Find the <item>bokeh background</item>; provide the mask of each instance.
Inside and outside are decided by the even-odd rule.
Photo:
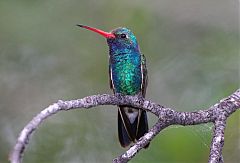
[[[0,145],[0,162],[7,162],[8,155],[16,140],[18,134],[25,125],[38,113],[47,106],[60,99],[67,100],[81,98],[93,94],[110,93],[108,75],[108,49],[105,39],[94,33],[76,27],[75,24],[79,23],[88,25],[108,31],[119,26],[129,27],[136,35],[142,51],[146,56],[149,75],[149,84],[146,98],[181,111],[190,111],[207,108],[233,92],[239,87],[239,64],[240,60],[239,53],[238,9],[239,5],[237,0],[180,0],[154,0],[150,1],[144,0],[121,1],[105,0],[68,0],[20,0],[0,0]],[[95,109],[85,110],[77,110],[59,113],[46,120],[33,135],[24,157],[24,163],[42,163],[109,162],[124,151],[119,145],[117,135],[117,109],[113,106],[102,106]],[[154,162],[175,163],[193,163],[207,162],[211,138],[212,124],[207,124],[189,127],[173,126],[162,131],[152,142],[149,148],[140,152],[131,162],[136,163]],[[226,162],[232,163],[240,161],[240,112],[238,111],[228,119],[223,154]],[[155,117],[149,114],[150,126],[156,121]]]

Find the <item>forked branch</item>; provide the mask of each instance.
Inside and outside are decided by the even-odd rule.
[[[66,110],[79,109],[83,108],[88,109],[100,105],[128,105],[139,108],[143,109],[154,114],[159,118],[156,124],[135,144],[131,147],[124,153],[118,157],[113,160],[113,162],[118,163],[122,163],[127,162],[130,160],[163,129],[171,125],[194,125],[204,123],[208,123],[213,122],[215,127],[211,145],[211,149],[209,157],[209,163],[216,163],[223,162],[222,150],[224,143],[224,130],[226,126],[226,119],[234,112],[240,107],[240,89],[239,89],[228,97],[222,100],[218,103],[206,110],[202,110],[191,112],[180,112],[173,110],[175,109],[168,108],[137,96],[123,96],[119,94],[115,95],[110,95],[106,94],[100,95],[94,95],[86,97],[81,99],[68,101],[63,101],[59,100],[58,102],[53,104],[46,108],[42,111],[29,122],[20,133],[16,143],[10,155],[10,159],[11,163],[20,163],[26,147],[34,130],[47,118],[56,113],[62,110]]]

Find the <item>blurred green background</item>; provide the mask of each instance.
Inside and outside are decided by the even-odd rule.
[[[145,0],[120,1],[106,0],[88,0],[84,1],[70,0],[20,0],[0,0],[0,140],[0,162],[7,162],[8,155],[16,140],[18,134],[25,125],[38,113],[47,106],[60,99],[67,100],[81,98],[93,94],[112,93],[109,87],[108,72],[108,48],[104,39],[96,34],[76,27],[75,24],[79,23],[88,25],[108,31],[119,26],[129,27],[136,35],[142,51],[146,56],[149,75],[147,98],[180,111],[190,111],[207,108],[233,92],[239,87],[239,60],[238,1],[234,0],[184,0],[180,1],[156,0],[149,1]],[[113,106],[103,106],[96,109],[84,110],[77,110],[59,113],[46,120],[33,135],[24,157],[24,163],[42,163],[109,162],[124,151],[119,145],[117,137],[117,109]],[[209,153],[209,146],[211,139],[212,124],[206,124],[189,127],[174,126],[166,129],[153,140],[149,148],[140,152],[131,162],[136,163],[154,162],[176,163],[180,162],[189,163],[207,162]],[[223,154],[226,162],[238,162],[240,150],[240,111],[228,119]],[[149,114],[149,119],[151,126],[156,121],[155,117]]]

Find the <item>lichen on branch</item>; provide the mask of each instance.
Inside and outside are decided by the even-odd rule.
[[[123,163],[127,162],[133,158],[137,153],[157,135],[165,128],[171,125],[193,125],[205,123],[214,123],[214,128],[210,152],[209,159],[208,163],[218,163],[223,162],[222,151],[224,143],[224,132],[226,125],[226,121],[228,117],[238,109],[240,108],[240,89],[239,89],[231,95],[205,110],[201,110],[190,112],[179,112],[148,100],[138,96],[123,96],[119,94],[113,95],[104,94],[100,95],[94,95],[86,97],[81,99],[66,101],[59,100],[59,101],[49,106],[42,111],[29,122],[23,129],[20,133],[18,137],[17,141],[10,155],[9,160],[13,163],[21,163],[24,152],[26,147],[30,141],[30,137],[40,124],[43,123],[46,118],[50,117],[58,112],[63,110],[82,109],[89,109],[99,105],[127,105],[142,109],[152,113],[158,117],[158,120],[154,126],[142,137],[131,147],[124,153],[113,160],[114,163]]]

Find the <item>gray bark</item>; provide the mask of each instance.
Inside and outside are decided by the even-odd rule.
[[[130,160],[163,129],[171,125],[193,125],[205,123],[214,123],[214,129],[209,158],[209,163],[218,163],[223,162],[222,150],[224,143],[224,132],[226,125],[226,121],[229,116],[238,109],[240,108],[240,89],[239,89],[228,97],[222,100],[218,103],[205,110],[202,110],[190,112],[179,112],[148,100],[138,96],[123,96],[119,94],[115,95],[110,95],[106,94],[100,95],[94,95],[90,96],[80,99],[76,100],[64,101],[59,100],[58,102],[53,104],[46,108],[42,111],[29,122],[20,133],[16,143],[10,155],[10,159],[11,163],[20,163],[21,161],[26,147],[34,130],[47,118],[60,111],[65,110],[79,109],[83,108],[88,109],[100,105],[128,105],[139,108],[143,109],[154,114],[159,118],[156,124],[135,144],[131,147],[124,153],[119,156],[112,161],[115,163],[122,163],[127,162]]]

